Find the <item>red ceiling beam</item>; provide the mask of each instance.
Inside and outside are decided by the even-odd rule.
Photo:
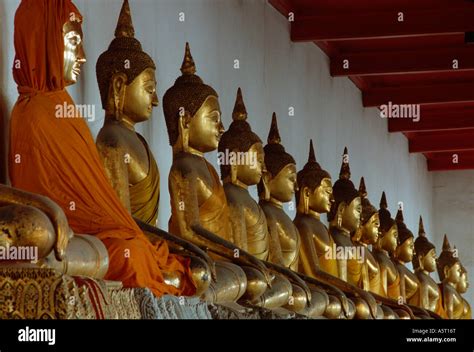
[[[465,7],[424,10],[395,9],[390,11],[367,13],[338,13],[312,16],[296,17],[292,24],[291,37],[293,41],[313,41],[336,40],[368,39],[372,38],[435,34],[446,33],[463,33],[469,31],[474,31],[474,4],[466,2]],[[399,21],[399,12],[403,13],[403,21]]]
[[[474,129],[474,110],[462,110],[441,114],[425,113],[421,110],[419,121],[415,122],[413,119],[405,118],[393,119],[395,118],[388,119],[388,128],[389,132],[417,132],[438,131],[472,129]]]
[[[411,51],[381,52],[359,53],[350,53],[336,56],[331,58],[331,63],[330,67],[332,76],[366,75],[385,74],[399,74],[417,72],[417,73],[428,72],[462,70],[474,70],[474,48],[468,47],[461,47],[459,48],[423,49]],[[457,70],[454,64],[458,65]]]
[[[427,161],[428,171],[440,171],[461,170],[474,169],[474,153],[470,153],[462,152],[458,153],[455,152],[451,153],[440,153],[433,157],[428,157]]]
[[[470,132],[468,133],[454,133],[438,134],[434,135],[426,134],[415,135],[409,139],[409,153],[427,153],[450,152],[474,150],[474,132]]]
[[[283,15],[283,16],[288,18],[288,14],[293,10],[293,7],[291,3],[291,0],[269,0],[269,3]]]
[[[394,104],[425,104],[438,103],[474,101],[474,83],[457,83],[453,84],[441,84],[422,86],[388,87],[376,88],[369,89],[363,93],[363,107],[379,107],[390,102]]]

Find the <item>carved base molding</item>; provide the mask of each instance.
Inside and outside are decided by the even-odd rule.
[[[52,269],[34,268],[0,268],[0,319],[210,319],[211,316],[206,303],[196,298],[166,296],[158,299],[147,288],[123,288],[120,282],[113,282],[82,277],[73,277],[60,274]]]

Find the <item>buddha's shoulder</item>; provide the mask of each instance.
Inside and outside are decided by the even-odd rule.
[[[201,175],[210,173],[206,166],[206,164],[194,156],[186,153],[182,153],[174,157],[172,165],[170,170],[170,174],[185,176],[193,176],[198,177]]]
[[[97,136],[96,143],[98,147],[103,147],[116,148],[125,146],[127,141],[123,131],[123,127],[119,126],[115,124],[107,124],[102,127]]]

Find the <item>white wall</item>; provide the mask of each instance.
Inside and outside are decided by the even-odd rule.
[[[474,211],[474,170],[464,171],[438,172],[434,174],[434,196],[433,200],[434,216],[433,220],[435,243],[440,252],[444,235],[447,234],[452,246],[456,245],[460,259],[468,271],[471,285],[474,285],[474,221],[473,217]],[[472,305],[474,301],[474,290],[472,286],[466,294]]]
[[[337,179],[344,145],[348,145],[354,184],[358,185],[360,176],[365,176],[370,199],[377,208],[382,190],[386,191],[390,209],[394,215],[398,201],[404,201],[406,223],[413,232],[417,234],[419,214],[423,216],[427,233],[437,235],[438,231],[432,231],[433,207],[433,185],[432,174],[427,172],[424,156],[408,154],[407,138],[400,134],[388,134],[385,120],[380,119],[377,109],[363,109],[360,91],[346,78],[330,78],[328,58],[312,43],[290,43],[288,22],[277,11],[263,0],[130,0],[136,33],[144,48],[155,60],[158,66],[158,89],[160,99],[178,76],[183,56],[185,42],[189,40],[199,75],[219,93],[225,127],[229,125],[237,87],[242,87],[253,130],[266,140],[273,110],[277,112],[283,143],[296,160],[300,170],[307,158],[309,138],[314,139],[318,162]],[[76,4],[84,16],[85,47],[88,58],[79,84],[72,91],[77,104],[95,104],[98,120],[89,124],[95,136],[104,121],[95,75],[95,64],[98,57],[108,46],[112,39],[122,0],[76,0]],[[157,159],[162,177],[161,183],[160,226],[165,227],[170,214],[167,178],[171,162],[171,149],[169,145],[161,106],[155,110],[151,121],[139,128],[148,140]],[[12,80],[10,67],[13,60],[13,16],[19,0],[7,0],[0,3],[0,15],[4,14],[1,21],[2,49],[0,53],[0,86],[9,112],[17,97],[16,88]],[[187,17],[184,23],[178,21],[178,12],[184,12]],[[289,106],[295,107],[295,117],[288,116]],[[235,58],[240,60],[240,70],[233,69]],[[208,158],[216,165],[216,154],[210,154]]]

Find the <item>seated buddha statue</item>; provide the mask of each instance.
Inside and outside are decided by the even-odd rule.
[[[158,213],[160,189],[160,176],[158,167],[152,152],[142,135],[135,131],[135,124],[149,120],[153,108],[159,104],[156,92],[155,65],[150,56],[142,50],[141,44],[134,36],[134,30],[128,1],[124,1],[116,27],[115,36],[107,51],[101,54],[97,62],[96,71],[102,103],[105,113],[104,125],[97,136],[96,144],[108,178],[122,204],[134,218],[149,225],[149,229],[156,235],[158,231],[153,231],[152,226],[156,225]],[[196,295],[200,295],[209,288],[210,280],[209,267],[213,265],[207,256],[194,249],[181,253],[189,258],[193,280],[196,284]],[[173,252],[179,252],[178,244],[182,244],[178,239],[168,234],[164,234]],[[164,273],[166,282],[176,282],[181,279],[173,271]],[[157,237],[145,232],[152,241],[163,234],[162,230]],[[188,243],[185,248],[193,247]],[[129,65],[124,64],[128,59]]]
[[[434,312],[443,317],[443,314],[441,300],[441,293],[437,283],[431,278],[430,273],[436,271],[436,248],[428,239],[425,232],[422,218],[420,215],[418,236],[414,243],[414,253],[412,262],[415,273],[419,283],[419,288],[409,301],[409,303]]]
[[[232,227],[234,244],[243,249],[260,260],[267,261],[269,256],[269,248],[270,242],[266,218],[264,212],[255,200],[251,197],[248,188],[259,183],[264,171],[264,153],[261,139],[253,132],[247,120],[248,116],[240,87],[237,93],[236,100],[232,115],[233,121],[226,132],[222,135],[218,148],[219,154],[222,159],[220,163],[221,175],[229,208],[230,220]],[[249,303],[266,308],[276,308],[287,304],[293,292],[291,283],[286,277],[278,273],[273,273],[275,277],[272,283],[272,287],[267,289],[257,300]],[[296,310],[301,310],[306,307],[303,305]],[[296,303],[302,299],[293,298]]]
[[[316,160],[313,144],[311,139],[310,144],[308,161],[303,168],[297,174],[297,182],[299,189],[296,193],[297,213],[293,221],[298,230],[301,240],[299,259],[299,271],[312,278],[322,281],[331,286],[328,291],[330,302],[329,306],[336,304],[342,308],[346,318],[352,319],[355,314],[355,307],[352,301],[348,300],[343,290],[353,293],[357,290],[349,284],[337,278],[337,260],[325,254],[333,249],[333,242],[326,227],[320,220],[320,214],[329,212],[333,199],[331,177],[327,171],[323,170]]]
[[[380,221],[377,209],[373,206],[369,200],[364,177],[361,177],[359,188],[359,194],[361,198],[361,202],[362,208],[360,225],[358,229],[354,234],[353,239],[353,243],[356,245],[362,246],[365,259],[364,277],[361,282],[364,289],[382,296],[386,296],[382,284],[380,266],[368,246],[376,243],[379,235]]]
[[[447,235],[445,235],[444,238],[442,250],[437,262],[437,269],[439,277],[441,281],[440,287],[441,293],[441,298],[446,318],[451,319],[461,319],[465,310],[464,301],[462,295],[457,291],[457,287],[461,278],[462,272],[462,267],[457,254],[452,248],[448,240]]]
[[[461,274],[460,279],[457,286],[456,287],[457,291],[462,295],[468,291],[469,285],[468,277],[466,268],[461,264]],[[471,307],[468,301],[462,296],[461,296],[463,300],[463,305],[464,307],[461,319],[472,319],[472,312]]]
[[[373,246],[373,254],[379,265],[382,284],[382,288],[381,293],[386,295],[388,297],[401,302],[400,299],[401,295],[400,290],[400,276],[397,268],[395,264],[391,259],[391,256],[397,248],[398,240],[398,228],[394,219],[392,218],[388,208],[385,192],[383,192],[380,202],[380,208],[378,212],[380,223],[380,233],[377,241]]]
[[[408,302],[414,295],[418,294],[419,288],[419,282],[416,275],[406,267],[406,263],[412,262],[414,251],[414,235],[407,227],[404,222],[403,214],[403,210],[399,208],[395,219],[397,223],[398,231],[398,245],[393,255],[393,259],[395,262],[400,275],[400,292],[404,303]]]
[[[218,95],[213,88],[205,84],[200,77],[196,75],[196,67],[187,42],[181,70],[182,74],[171,88],[167,90],[163,98],[163,107],[170,144],[173,150],[173,160],[169,175],[169,186],[171,205],[171,217],[169,223],[169,231],[199,246],[207,248],[216,259],[226,258],[234,263],[219,260],[216,265],[217,283],[221,282],[224,286],[240,284],[241,290],[235,292],[231,290],[221,290],[228,296],[214,298],[219,302],[226,298],[236,301],[244,295],[251,301],[261,296],[272,279],[268,270],[259,260],[235,245],[227,201],[224,188],[214,167],[205,159],[204,154],[216,150],[224,129],[222,124]],[[245,271],[249,277],[245,275],[243,269],[233,263],[246,266]]]
[[[109,260],[109,265],[105,280],[121,281],[124,287],[148,287],[157,297],[165,294],[180,295],[192,295],[197,291],[189,265],[189,259],[178,255],[170,254],[167,242],[162,240],[151,243],[122,204],[109,182],[92,136],[84,118],[65,88],[77,82],[81,65],[86,62],[83,48],[82,17],[70,0],[56,0],[44,1],[26,0],[21,2],[15,17],[15,59],[22,64],[12,70],[20,96],[12,112],[10,127],[9,170],[13,187],[46,196],[59,205],[64,212],[71,228],[75,233],[91,235],[102,241],[107,249]],[[166,283],[163,273],[171,272],[180,278],[180,282]],[[129,38],[130,45],[134,45],[133,38]]]
[[[63,210],[55,203],[46,197],[13,188],[0,184],[0,248],[34,248],[36,253],[31,253],[36,258],[26,258],[28,262],[21,260],[8,260],[0,262],[0,266],[27,267],[46,267],[55,269],[63,274],[87,276],[94,278],[103,278],[108,270],[108,257],[106,248],[101,241],[92,236],[74,234],[70,228]]]
[[[276,115],[273,114],[271,127],[267,140],[268,144],[264,147],[266,172],[258,186],[260,204],[266,216],[270,237],[270,254],[269,261],[286,267],[295,271],[299,270],[300,261],[301,237],[297,227],[283,209],[283,204],[292,201],[294,195],[297,188],[296,162],[292,156],[286,152],[284,147],[281,143],[281,139],[278,129]],[[336,318],[343,313],[345,317],[352,318],[353,312],[346,302],[342,313],[341,301],[336,298],[347,299],[344,294],[329,283],[330,279],[321,280],[322,273],[318,273],[313,277],[301,275],[312,291],[311,308],[312,306],[319,315],[322,311],[326,317]],[[332,293],[328,297],[328,292]]]
[[[357,287],[361,287],[362,274],[364,265],[364,254],[357,251],[358,248],[364,249],[353,244],[351,234],[359,228],[362,209],[361,200],[359,193],[350,179],[351,174],[348,157],[347,146],[344,150],[342,163],[339,178],[335,183],[333,187],[334,202],[328,215],[328,220],[330,225],[329,232],[335,244],[333,250],[327,255],[336,256],[338,269],[338,277],[342,280],[347,282]],[[382,308],[378,305],[372,295],[362,290],[364,297],[360,298],[356,301],[357,316],[360,318],[381,318],[383,314]],[[337,253],[342,253],[342,255],[337,255]]]

